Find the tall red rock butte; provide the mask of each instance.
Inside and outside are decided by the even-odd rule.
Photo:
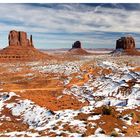
[[[116,49],[122,49],[126,51],[134,51],[136,47],[135,45],[135,41],[133,37],[129,36],[127,37],[122,37],[116,41]]]
[[[84,55],[89,54],[87,51],[82,48],[82,45],[80,41],[75,41],[73,45],[72,43],[72,47],[68,52],[68,53],[76,55]]]
[[[117,54],[118,54],[118,51],[120,53],[121,51],[121,54],[130,55],[140,55],[140,51],[137,50],[136,47],[134,38],[132,36],[128,36],[126,37],[121,37],[120,39],[116,40],[116,50],[113,51],[113,55],[114,53]]]
[[[19,31],[14,30],[10,31],[10,32],[8,36],[8,42],[9,46],[5,48],[0,51],[0,61],[15,60],[35,60],[44,58],[48,55],[47,54],[43,54],[43,53],[39,51],[34,47],[32,35],[31,35],[29,40],[27,37],[27,33],[22,31]]]
[[[10,31],[8,39],[9,41],[9,46],[14,46],[29,47],[33,47],[33,43],[32,36],[31,34],[30,39],[27,38],[27,33],[22,31],[17,31],[14,30]]]
[[[81,42],[79,41],[78,41],[74,42],[74,44],[72,46],[73,50],[75,48],[83,48],[81,46]]]

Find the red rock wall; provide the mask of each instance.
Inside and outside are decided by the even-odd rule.
[[[14,46],[29,47],[33,47],[33,43],[32,36],[30,37],[30,41],[27,37],[27,33],[26,32],[11,30],[13,31],[10,31],[8,39],[9,41],[9,46]]]
[[[81,42],[79,41],[78,41],[74,42],[74,44],[72,46],[72,48],[83,48],[81,46]]]
[[[133,37],[122,37],[116,41],[116,49],[130,50],[129,51],[136,49],[135,48],[135,41]]]

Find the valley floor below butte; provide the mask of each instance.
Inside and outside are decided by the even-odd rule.
[[[44,136],[54,137],[57,136],[69,137],[106,136],[108,137],[113,136],[140,136],[140,60],[140,56],[113,56],[108,54],[104,55],[100,54],[101,55],[69,56],[63,56],[56,54],[62,59],[57,60],[26,62],[0,63],[0,136],[12,137],[13,136],[19,137],[24,136],[30,137],[35,136],[39,137]]]

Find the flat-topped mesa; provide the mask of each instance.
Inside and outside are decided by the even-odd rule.
[[[83,48],[81,46],[81,42],[79,41],[78,41],[74,42],[74,44],[72,45],[72,49],[77,48]]]
[[[9,42],[9,46],[14,46],[29,47],[34,47],[32,37],[32,35],[31,35],[29,40],[27,37],[27,33],[22,31],[17,31],[14,30],[10,31],[8,38]]]
[[[127,37],[122,37],[116,41],[116,49],[122,49],[126,51],[131,51],[135,50],[136,45],[135,47],[135,41],[133,37],[129,36]]]

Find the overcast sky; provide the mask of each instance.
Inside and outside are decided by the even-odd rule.
[[[94,4],[0,4],[0,48],[6,47],[8,44],[8,34],[10,30],[16,30],[27,31],[28,35],[33,34],[34,45],[38,48],[48,49],[51,48],[71,48],[73,42],[77,40],[81,41],[84,48],[115,48],[115,42],[119,37],[127,35],[131,35],[135,37],[137,48],[140,44],[140,4],[99,4]]]

